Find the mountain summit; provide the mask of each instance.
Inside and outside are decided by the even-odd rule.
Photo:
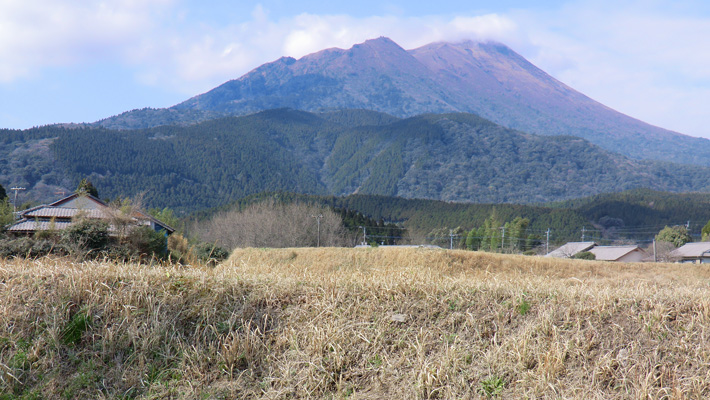
[[[296,59],[287,57],[265,64],[238,78],[168,109],[160,110],[140,110],[146,117],[131,112],[99,122],[105,126],[114,128],[145,127],[159,124],[164,120],[183,123],[208,119],[220,115],[242,115],[264,110],[284,107],[309,111],[345,109],[369,109],[403,118],[425,113],[464,112],[473,113],[507,127],[535,134],[550,135],[570,135],[584,138],[602,147],[634,158],[664,160],[689,164],[710,165],[710,141],[684,135],[653,126],[610,109],[558,81],[503,44],[492,42],[433,43],[413,50],[406,50],[388,38],[382,37],[358,44],[349,49],[328,49]]]
[[[283,107],[312,111],[336,109],[368,109],[404,117],[430,112],[460,111],[443,100],[440,86],[431,70],[412,55],[388,38],[377,38],[354,46],[349,50],[331,49],[308,55],[298,60],[291,58],[282,58],[274,62],[263,65],[238,79],[230,81],[204,94],[192,98],[174,107],[179,110],[219,111],[230,114],[242,114]]]

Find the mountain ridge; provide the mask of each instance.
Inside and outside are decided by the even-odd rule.
[[[186,125],[229,115],[245,115],[265,110],[284,107],[314,112],[343,109],[368,109],[403,118],[429,113],[462,112],[475,114],[512,129],[543,135],[570,135],[584,138],[604,148],[638,159],[651,159],[710,166],[710,140],[692,137],[647,124],[610,108],[569,87],[535,66],[513,50],[501,43],[466,41],[455,43],[437,42],[407,51],[388,38],[381,37],[357,44],[348,49],[330,48],[296,59],[287,56],[262,65],[209,91],[190,98],[170,108],[126,113],[97,122],[101,126],[113,128],[141,128],[169,124]]]

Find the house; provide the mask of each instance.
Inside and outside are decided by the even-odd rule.
[[[635,245],[621,246],[600,246],[593,242],[570,242],[546,255],[546,257],[563,258],[571,258],[582,252],[589,252],[595,255],[595,260],[607,261],[630,262],[641,262],[649,256],[644,250]]]
[[[576,254],[587,251],[598,245],[594,242],[569,242],[555,250],[545,255],[545,257],[562,258],[573,258]]]
[[[604,261],[625,262],[641,262],[648,257],[648,254],[638,246],[634,245],[628,245],[626,246],[596,246],[588,250],[590,253],[594,254],[596,260]]]
[[[102,219],[110,223],[115,213],[107,204],[95,197],[87,194],[75,193],[48,205],[42,205],[19,212],[20,220],[7,228],[8,233],[16,235],[32,235],[39,231],[53,230],[60,231],[68,227],[77,218]],[[168,235],[174,232],[173,228],[149,215],[135,210],[129,217],[135,226],[149,226],[156,231],[163,231]],[[110,225],[109,232],[115,232],[116,228]]]
[[[693,243],[688,243],[670,252],[669,255],[672,259],[676,259],[683,263],[710,263],[710,242],[691,242]]]

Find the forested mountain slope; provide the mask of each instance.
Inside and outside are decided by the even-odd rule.
[[[190,126],[165,126],[142,130],[113,131],[108,129],[47,127],[24,131],[7,131],[4,135],[4,163],[0,164],[0,177],[13,177],[3,186],[22,185],[30,189],[26,195],[43,188],[74,188],[67,184],[88,176],[104,197],[131,196],[142,193],[147,206],[168,206],[183,213],[228,203],[248,195],[268,191],[290,191],[299,193],[345,195],[357,193],[462,202],[507,203],[539,203],[643,187],[669,191],[710,191],[710,168],[632,160],[604,150],[582,139],[568,136],[543,137],[510,130],[471,114],[432,114],[403,119],[390,118],[364,110],[322,115],[280,108],[247,116],[217,119]],[[19,163],[17,143],[33,143]]]

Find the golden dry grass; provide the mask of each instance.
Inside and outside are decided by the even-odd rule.
[[[65,260],[7,261],[0,264],[0,393],[7,398],[312,398],[382,399],[387,398],[576,398],[583,399],[710,398],[710,268],[700,265],[656,264],[623,264],[560,260],[459,251],[381,248],[377,249],[237,249],[228,261],[214,269],[86,263],[74,264]],[[91,322],[79,341],[68,343],[65,333],[77,316],[87,315]]]

